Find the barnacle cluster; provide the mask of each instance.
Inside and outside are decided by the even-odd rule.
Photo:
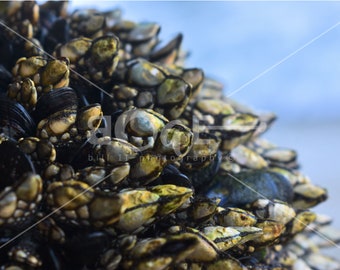
[[[181,33],[163,45],[159,39],[160,26],[156,23],[138,23],[122,19],[119,11],[77,10],[68,15],[66,2],[52,1],[39,5],[35,1],[1,2],[0,41],[0,253],[1,269],[158,269],[340,269],[340,263],[317,252],[328,243],[320,235],[334,242],[340,241],[340,236],[329,227],[330,219],[308,210],[327,198],[327,191],[315,185],[298,170],[296,151],[276,146],[260,137],[276,119],[274,113],[259,114],[224,96],[222,84],[204,76],[202,69],[184,67],[185,54],[180,47],[182,39]]]

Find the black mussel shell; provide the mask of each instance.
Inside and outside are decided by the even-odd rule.
[[[22,105],[14,101],[9,99],[6,95],[0,95],[0,133],[4,133],[8,137],[16,140],[20,138],[34,135],[35,129],[35,123],[30,115]]]
[[[214,157],[208,157],[213,159],[209,165],[203,168],[189,172],[187,173],[193,184],[195,188],[195,190],[199,191],[200,189],[209,185],[214,178],[218,171],[219,170],[222,159],[222,155],[221,151],[218,151]]]
[[[168,165],[164,168],[160,177],[154,181],[152,181],[152,186],[156,185],[173,184],[173,185],[185,187],[193,189],[193,186],[190,179],[173,165],[169,164],[171,165]]]
[[[291,203],[293,198],[293,188],[289,181],[283,176],[277,173],[260,170],[255,170],[251,171],[247,171],[231,175],[217,175],[210,186],[200,192],[210,198],[221,198],[221,207],[245,207],[258,199],[266,198],[271,200],[276,199],[289,203]]]
[[[13,48],[13,42],[9,40],[8,39],[6,35],[8,30],[1,25],[0,26],[0,64],[5,66],[8,69],[12,68],[14,65],[17,59],[17,58],[14,57]]]
[[[84,265],[93,264],[98,258],[103,251],[109,247],[111,241],[109,236],[107,233],[100,231],[96,231],[92,232],[79,232],[75,234],[65,243],[64,248],[64,252],[66,256],[70,261],[69,263],[76,266],[80,265]]]
[[[57,162],[62,163],[70,164],[74,169],[81,169],[89,166],[94,165],[93,155],[92,151],[93,145],[90,138],[84,141],[74,142],[56,145],[57,155]]]
[[[68,87],[58,89],[54,89],[47,93],[42,95],[38,100],[36,106],[35,110],[33,114],[35,119],[37,123],[41,120],[48,117],[48,116],[60,111],[67,109],[77,109],[78,105],[78,99],[76,93],[73,89]]]
[[[55,270],[60,270],[67,269],[65,265],[65,262],[61,254],[62,252],[57,248],[47,243],[44,243],[40,245],[39,253],[43,259],[43,261],[44,269]]]
[[[103,103],[104,98],[109,98],[102,90],[101,92],[101,88],[105,88],[104,86],[100,85],[93,86],[92,84],[87,81],[86,81],[82,79],[78,78],[70,81],[70,86],[75,89],[80,101],[80,106],[86,106],[93,103]]]
[[[7,140],[0,143],[0,190],[3,190],[7,186],[12,186],[17,180],[21,178],[22,175],[28,172],[35,172],[34,166],[30,158],[19,149],[16,142],[11,140]]]
[[[44,40],[44,47],[46,51],[50,53],[53,52],[56,46],[61,43],[62,44],[66,43],[70,38],[69,31],[70,33],[69,25],[66,19],[59,19],[54,22]]]
[[[1,64],[0,65],[0,93],[5,93],[7,90],[8,84],[10,84],[12,80],[12,76],[10,72]]]

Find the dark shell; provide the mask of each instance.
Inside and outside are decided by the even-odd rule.
[[[69,262],[75,265],[79,265],[90,264],[94,263],[99,256],[103,251],[109,247],[110,243],[110,239],[107,233],[99,231],[93,232],[79,232],[74,235],[66,243],[64,247],[64,251],[67,256],[71,261]]]
[[[34,118],[36,119],[37,123],[41,120],[56,112],[61,111],[67,109],[77,109],[78,105],[78,99],[76,93],[73,89],[68,87],[63,87],[65,88],[56,89],[44,94],[39,98],[37,102],[36,107],[34,114]]]
[[[3,141],[0,145],[0,190],[3,190],[6,186],[13,185],[21,176],[27,172],[35,172],[34,166],[29,157],[20,150],[17,146],[16,142],[8,140],[10,141]]]
[[[14,101],[3,95],[0,95],[0,133],[4,133],[7,136],[14,139],[18,139],[22,137],[30,136],[34,134],[35,127],[35,123],[30,115],[22,105]]]
[[[157,185],[172,184],[178,186],[187,187],[193,189],[193,186],[190,180],[186,175],[182,173],[173,165],[167,165],[163,170],[161,176],[156,180],[152,182],[152,186]]]
[[[222,160],[222,155],[221,151],[218,151],[215,156],[207,157],[207,159],[212,159],[212,160],[209,165],[203,168],[195,170],[192,171],[187,173],[193,184],[196,190],[198,191],[202,188],[208,185],[209,185],[210,181],[214,178],[218,171]]]
[[[8,90],[7,89],[8,84],[10,84],[12,80],[12,76],[10,72],[1,64],[0,65],[0,93],[4,93]]]
[[[178,55],[179,50],[182,42],[183,37],[184,36],[180,33],[168,43],[167,44],[151,53],[150,57],[150,61],[153,62],[167,62],[170,60],[176,60]]]
[[[1,65],[3,65],[8,69],[12,68],[14,65],[17,59],[17,58],[14,57],[13,46],[13,42],[9,40],[8,39],[6,35],[6,31],[4,27],[1,26],[0,41],[0,61]]]
[[[258,199],[264,198],[272,200],[275,199],[290,203],[292,202],[293,196],[293,188],[287,179],[283,176],[279,174],[262,170],[256,170],[252,171],[247,171],[232,175],[231,174],[223,176],[219,175],[215,177],[211,185],[201,192],[210,198],[217,197],[221,199],[220,205],[224,207],[232,206],[233,207],[243,207],[253,202]]]
[[[44,43],[44,47],[46,51],[50,53],[54,51],[55,47],[59,44],[63,44],[70,40],[70,36],[69,34],[70,28],[68,22],[64,19],[57,19],[53,24],[48,32],[47,36],[45,38]]]
[[[56,149],[57,151],[57,162],[69,164],[75,168],[73,169],[80,169],[93,165],[95,160],[92,150],[93,145],[91,144],[90,139],[89,139],[85,141],[75,142],[63,144],[58,145]]]

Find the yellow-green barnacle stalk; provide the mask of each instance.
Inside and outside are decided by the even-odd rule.
[[[233,162],[235,162],[241,166],[246,168],[253,169],[264,169],[268,167],[268,164],[263,157],[252,150],[243,145],[239,145],[231,150],[230,154],[230,158],[231,158]]]
[[[130,254],[130,259],[123,262],[123,269],[141,269],[139,270],[147,269],[158,270],[164,269],[168,267],[184,260],[189,254],[193,252],[198,242],[196,237],[188,234],[182,234],[184,235],[179,235],[146,239],[139,241],[131,251]]]
[[[159,41],[158,35],[160,30],[160,25],[156,23],[152,22],[141,22],[143,23],[138,23],[134,25],[130,32],[124,38],[127,43],[133,45],[130,51],[132,55],[146,57],[156,45]]]
[[[181,164],[184,169],[190,171],[197,169],[203,168],[209,165],[216,157],[217,152],[220,146],[221,140],[217,137],[211,134],[207,133],[199,133],[193,137],[193,144],[188,153],[183,159]]]
[[[65,57],[69,59],[70,63],[70,68],[75,69],[77,64],[84,56],[91,46],[92,42],[92,40],[88,38],[84,37],[80,37],[71,40],[63,44],[59,44],[55,49],[53,53],[53,56],[58,58],[61,57]],[[73,73],[71,73],[71,77],[78,76]]]
[[[202,231],[208,238],[214,242],[221,251],[226,251],[234,246],[242,244],[251,240],[255,239],[262,234],[262,229],[254,227],[234,227],[212,226],[207,226],[202,229]]]
[[[143,189],[137,189],[135,190],[122,190],[119,194],[120,198],[122,198],[124,202],[122,206],[122,213],[115,227],[120,230],[127,232],[133,232],[139,229],[143,226],[153,222],[157,213],[160,204],[159,200],[160,196],[150,191]]]
[[[211,262],[215,260],[219,257],[219,249],[214,242],[197,229],[186,227],[173,226],[169,228],[169,232],[175,235],[180,238],[185,237],[196,237],[197,243],[193,251],[187,256],[186,260],[190,262],[197,262],[202,263]]]
[[[169,121],[162,115],[150,109],[145,109],[131,108],[121,114],[116,122],[114,129],[115,129],[115,135],[117,138],[124,139],[130,142],[142,150],[146,150],[152,148],[156,139],[158,135]]]
[[[285,228],[284,224],[274,221],[268,220],[264,220],[266,221],[261,221],[254,225],[262,230],[262,234],[258,237],[253,240],[252,239],[252,243],[255,247],[258,246],[262,246],[269,245],[275,243],[284,232]]]
[[[129,108],[130,107],[135,106],[139,108],[152,108],[153,106],[153,98],[152,94],[148,91],[144,91],[142,92],[137,89],[138,88],[127,86],[129,85],[122,84],[118,84],[120,85],[114,85],[110,93],[112,96],[111,102],[112,110],[121,109],[125,110]]]
[[[42,45],[40,41],[36,38],[29,38],[25,41],[23,41],[23,55],[27,57],[38,56],[44,56],[44,50]]]
[[[296,214],[295,209],[290,206],[287,203],[275,200],[272,201],[267,199],[259,199],[254,202],[253,202],[251,207],[253,211],[258,218],[262,220],[267,220],[265,219],[276,221],[281,223],[285,225],[289,222],[294,218],[295,218]]]
[[[108,192],[94,191],[90,186],[83,182],[75,180],[69,180],[62,182],[55,182],[50,184],[47,189],[47,203],[51,209],[56,212],[56,216],[61,220],[65,222],[69,222],[80,226],[80,224],[89,226],[102,227],[112,224],[118,221],[123,209],[124,199],[116,194]]]
[[[193,195],[193,190],[189,188],[181,187],[173,185],[159,185],[157,186],[151,187],[149,190],[159,196],[159,206],[158,213],[160,216],[164,216],[176,211],[179,208]]]
[[[26,154],[30,155],[33,161],[38,165],[45,165],[54,162],[56,158],[56,150],[54,146],[49,140],[45,139],[40,139],[36,137],[25,137],[27,138],[22,138],[18,140],[18,146],[20,150]]]
[[[214,226],[210,226],[203,228],[202,231],[207,238],[208,238],[216,244],[220,251],[225,251],[241,242],[242,236],[241,238],[240,232],[230,227]]]
[[[102,122],[103,114],[100,104],[93,104],[83,107],[77,112],[77,116],[75,125],[80,138],[78,139],[85,138],[83,137],[88,138],[92,136],[96,131]]]
[[[263,234],[263,232],[261,228],[254,227],[248,226],[243,226],[241,227],[229,227],[237,230],[240,234],[241,238],[242,238],[239,244],[243,244],[247,242],[257,238]]]
[[[277,165],[278,167],[291,168],[296,168],[298,165],[296,161],[297,157],[297,155],[296,151],[289,149],[276,147],[263,151],[262,156],[273,166]]]
[[[173,120],[178,118],[182,114],[185,109],[191,98],[192,93],[191,89],[191,85],[179,77],[169,77],[157,88],[157,107],[155,110],[165,115],[168,119]],[[170,108],[166,110],[165,108]]]
[[[167,163],[168,163],[165,156],[160,155],[151,153],[145,153],[138,157],[136,161],[131,165],[130,174],[129,176],[133,181],[138,182],[144,185],[149,183],[159,177]]]
[[[24,57],[18,59],[15,65],[12,70],[12,73],[14,77],[18,79],[29,78],[37,85],[40,81],[40,75],[39,73],[40,69],[44,67],[47,63],[47,62],[43,57],[39,56],[33,56],[28,58]]]
[[[102,36],[93,40],[91,46],[84,56],[84,61],[79,61],[77,67],[84,70],[84,76],[96,82],[105,83],[109,82],[111,79],[111,77],[117,66],[119,59],[118,51],[120,44],[119,40],[116,36],[112,35],[108,35],[106,36]]]
[[[17,265],[21,263],[25,263],[26,267],[39,268],[42,266],[43,262],[41,258],[40,254],[38,254],[37,249],[31,248],[32,249],[22,247],[19,245],[20,246],[15,246],[11,248],[8,252],[8,257],[9,257],[11,261],[16,261],[18,264],[13,265],[13,264],[8,267],[5,267],[11,269],[12,267],[16,268],[18,267]]]
[[[170,121],[170,124],[165,126],[162,130],[155,143],[153,150],[162,155],[166,155],[172,161],[181,159],[188,154],[193,144],[193,139],[194,135],[192,131],[187,127],[181,124],[177,124]]]
[[[220,99],[203,99],[198,101],[197,101],[195,105],[195,110],[199,111],[202,116],[201,115],[202,120],[206,120],[208,124],[216,124],[219,117],[225,116],[228,115],[236,113],[232,106],[228,103]]]
[[[222,125],[223,127],[221,131],[217,130],[216,134],[220,134],[222,140],[221,147],[222,150],[227,151],[239,145],[244,143],[250,139],[253,133],[256,129],[259,123],[258,117],[254,115],[250,114],[244,114],[236,113],[231,115],[227,116],[222,119]]]
[[[187,218],[191,219],[196,222],[201,224],[206,221],[207,222],[209,222],[210,218],[216,215],[216,214],[220,200],[219,199],[199,198],[195,197],[197,198],[194,198],[190,206],[187,211]]]
[[[66,110],[59,111],[42,120],[38,123],[37,130],[37,137],[41,139],[49,139],[52,143],[56,143],[60,141],[66,141],[70,140],[72,134],[70,133],[71,129],[75,123],[77,115],[77,111],[73,109],[64,109]]]
[[[291,239],[297,234],[303,231],[307,228],[309,228],[309,225],[313,223],[316,219],[316,214],[313,212],[306,210],[297,210],[297,212],[296,217],[286,224],[286,229],[284,233],[281,237],[281,242],[284,242]]]
[[[38,4],[34,1],[31,1],[27,2],[10,2],[6,10],[7,16],[8,16],[8,20],[13,24],[27,21],[31,24],[36,27],[39,21],[39,16],[40,18],[39,11],[40,9]]]
[[[69,68],[69,60],[66,58],[60,58],[62,59],[57,59],[49,61],[42,69],[40,73],[40,77],[39,86],[41,86],[36,89],[40,92],[41,91],[45,93],[51,91],[52,89],[56,89],[64,87],[67,87],[69,84],[69,77],[70,73]]]
[[[13,224],[25,221],[31,215],[37,210],[38,204],[42,198],[42,181],[41,176],[33,173],[25,173],[19,180],[17,185],[8,187],[1,191],[0,196],[0,226],[6,224]]]
[[[254,214],[249,211],[239,208],[228,207],[226,208],[218,207],[217,209],[217,213],[214,215],[216,223],[221,226],[234,226],[238,227],[245,226],[253,226],[256,224],[257,220],[256,216]]]
[[[75,175],[75,172],[72,166],[68,164],[61,164],[57,162],[52,162],[54,163],[51,163],[47,166],[46,167],[42,173],[43,178],[46,183],[50,183],[56,181],[64,181],[74,179]]]
[[[171,256],[167,254],[162,254],[158,252],[158,256],[155,256],[157,249],[161,249],[164,245],[167,239],[164,238],[156,238],[152,239],[148,239],[142,240],[133,248],[131,252],[130,259],[126,260],[122,262],[123,269],[136,269],[140,270],[145,269],[150,269],[154,270],[163,269],[168,266],[173,262]]]
[[[64,230],[55,222],[53,218],[49,217],[49,218],[42,219],[44,218],[40,212],[38,215],[42,220],[37,224],[37,227],[39,231],[39,233],[46,237],[49,241],[51,241],[55,243],[61,244],[65,243],[66,238]]]
[[[246,146],[250,148],[260,154],[264,153],[266,150],[271,149],[276,147],[276,145],[261,137],[256,137],[246,143]]]
[[[74,37],[75,36],[82,36],[94,38],[98,37],[103,35],[105,26],[105,14],[101,12],[98,12],[92,9],[86,10],[78,10],[74,11],[70,17],[70,35]]]
[[[312,207],[326,200],[328,196],[327,191],[327,190],[321,187],[314,185],[310,183],[305,183],[307,184],[300,184],[296,185],[293,189],[294,193],[294,196],[292,205],[294,208],[301,209],[307,209]]]
[[[297,214],[294,220],[293,220],[286,226],[290,233],[292,234],[296,234],[304,230],[310,224],[316,220],[316,214],[313,212],[306,210],[299,210],[301,211],[297,211]]]
[[[199,99],[203,100],[204,99],[215,99],[219,100],[222,99],[223,93],[223,87],[224,87],[222,83],[213,79],[209,77],[205,77],[203,83],[202,89],[201,90],[196,98],[196,99],[200,100]]]
[[[161,131],[168,122],[168,120],[162,115],[150,109],[142,109],[134,108],[126,112],[126,120],[125,124],[126,132],[130,135],[138,137],[146,137],[153,136]]]
[[[110,190],[116,190],[121,183],[127,178],[130,172],[130,165],[127,161],[125,163],[113,166],[92,166],[84,168],[77,172],[77,179],[83,181],[92,186],[100,185],[101,182],[110,184],[108,185],[104,184],[106,188],[110,187]]]
[[[8,97],[15,100],[21,104],[27,109],[30,110],[34,108],[37,102],[37,90],[33,81],[29,78],[24,78],[21,80],[17,80],[9,85],[8,89],[7,94]]]
[[[297,184],[311,184],[312,182],[310,178],[306,175],[300,172],[301,171],[294,170],[294,173],[297,177]]]
[[[84,182],[93,187],[95,187],[102,182],[104,182],[106,180],[107,176],[107,170],[102,166],[90,166],[77,171],[76,175],[76,179],[80,180],[80,181]]]
[[[230,173],[235,174],[237,174],[241,172],[242,168],[239,164],[235,163],[231,158],[227,156],[228,157],[223,158],[219,169],[219,173],[222,175],[226,175]]]
[[[202,69],[196,68],[190,68],[188,69],[183,69],[180,75],[183,80],[190,84],[192,92],[192,96],[191,99],[195,98],[200,92],[202,88],[204,79],[204,73]]]
[[[157,86],[161,84],[165,79],[166,78],[164,73],[161,68],[156,65],[141,58],[138,58],[128,63],[128,72],[127,74],[128,78],[128,82],[134,85],[148,88]]]
[[[95,159],[100,166],[121,164],[135,159],[139,157],[141,153],[140,153],[139,149],[130,143],[124,140],[105,136],[106,137],[99,138],[96,145],[94,145],[93,150],[94,156],[95,154]]]

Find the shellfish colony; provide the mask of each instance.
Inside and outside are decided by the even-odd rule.
[[[295,151],[277,146],[260,137],[276,119],[274,113],[259,114],[224,96],[222,84],[204,76],[202,69],[184,67],[185,54],[180,48],[182,37],[181,33],[163,45],[159,39],[160,26],[156,23],[138,23],[122,19],[119,11],[77,10],[68,15],[66,2],[52,1],[39,5],[33,1],[18,2],[1,2],[0,77],[0,189],[0,269],[151,269],[155,270],[168,269],[340,269],[340,262],[319,253],[319,249],[340,241],[340,235],[330,227],[330,218],[313,212],[309,209],[327,199],[327,190],[315,185],[298,170],[297,155]]]

